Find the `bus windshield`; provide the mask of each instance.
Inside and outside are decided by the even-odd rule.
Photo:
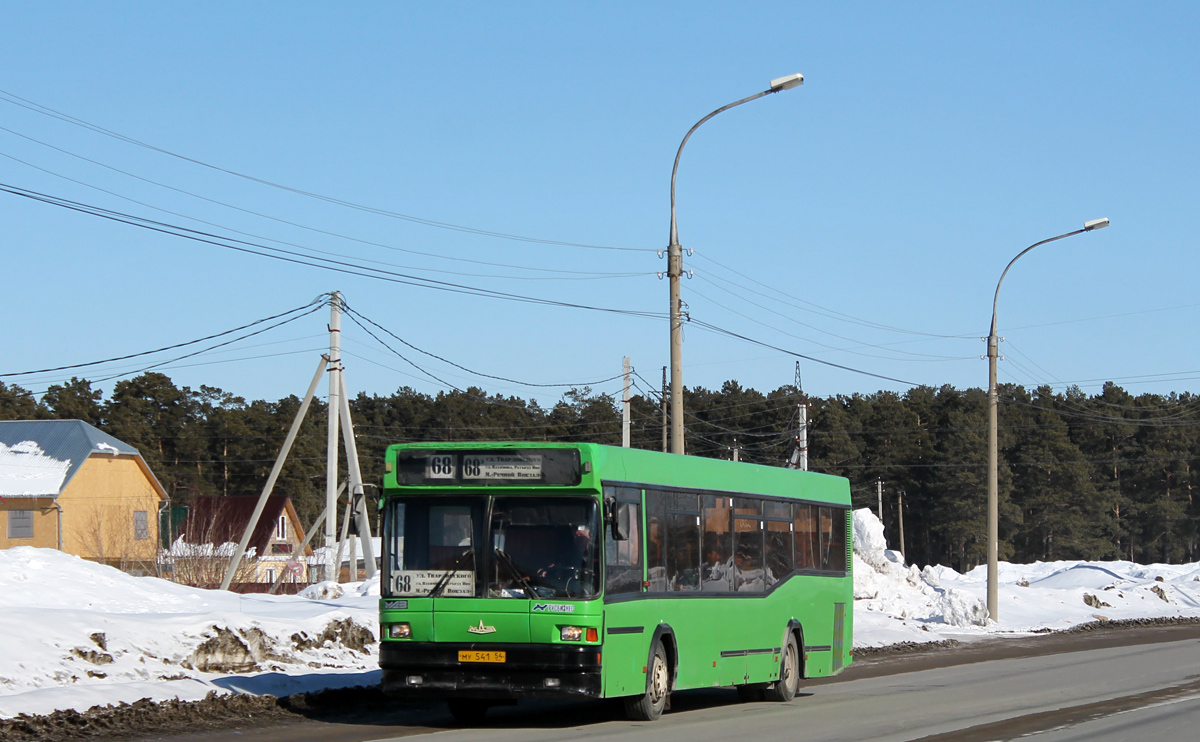
[[[596,536],[600,534],[597,502],[591,498],[487,496],[449,497],[399,497],[388,503],[385,532],[388,574],[384,582],[387,595],[405,597],[485,597],[523,599],[588,598],[599,596],[600,551]]]

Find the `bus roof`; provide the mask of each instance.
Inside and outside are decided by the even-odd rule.
[[[574,449],[579,451],[585,470],[578,488],[597,490],[602,483],[622,483],[735,493],[739,492],[819,501],[850,506],[849,481],[841,477],[769,466],[588,443],[506,442],[463,441],[398,444],[388,447],[384,490],[399,487],[394,470],[399,451],[500,451],[526,449]]]

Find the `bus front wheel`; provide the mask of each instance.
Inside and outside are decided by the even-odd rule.
[[[789,702],[795,697],[799,685],[800,665],[798,645],[794,634],[789,633],[788,639],[781,659],[780,678],[764,690],[766,700],[777,702]]]
[[[648,674],[646,691],[640,696],[625,699],[625,711],[630,719],[636,721],[653,721],[658,719],[665,708],[669,693],[669,669],[664,648],[660,642],[656,642],[647,670]]]

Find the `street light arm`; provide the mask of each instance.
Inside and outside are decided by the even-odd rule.
[[[1085,228],[1077,230],[1044,240],[1036,243],[1026,248],[1014,257],[1005,268],[997,284],[993,304],[993,311],[990,330],[989,337],[995,336],[997,323],[997,312],[998,296],[1001,285],[1008,271],[1017,260],[1036,247],[1090,230]]]
[[[670,245],[678,244],[677,229],[675,206],[676,177],[682,152],[688,140],[697,129],[706,122],[717,115],[732,108],[757,99],[772,93],[779,92],[782,88],[772,88],[742,99],[717,109],[701,119],[689,130],[683,139],[677,152],[672,171],[670,191],[671,208]]]

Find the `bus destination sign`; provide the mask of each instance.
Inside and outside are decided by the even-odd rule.
[[[456,456],[447,454],[429,456],[426,462],[426,479],[496,480],[542,480],[542,455],[470,454],[461,456],[461,464],[456,464]],[[456,465],[461,466],[461,471],[456,471]]]
[[[403,485],[496,485],[533,484],[574,486],[581,482],[581,469],[579,451],[574,449],[525,449],[517,451],[421,450],[399,451],[397,458],[397,481]]]

